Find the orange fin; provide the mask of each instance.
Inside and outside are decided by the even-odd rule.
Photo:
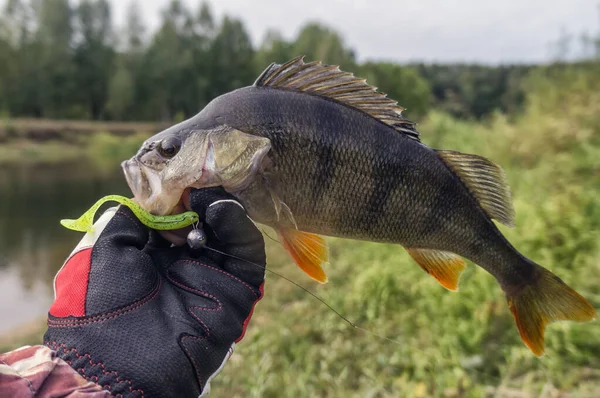
[[[454,291],[458,291],[458,282],[460,275],[466,266],[464,260],[454,253],[436,250],[426,249],[418,249],[408,248],[406,249],[411,256],[425,271],[436,279],[441,285],[450,290]]]
[[[292,257],[296,264],[309,276],[313,279],[321,283],[326,283],[328,279],[322,267],[323,264],[328,262],[328,249],[327,244],[321,236],[293,229],[279,229],[278,233],[284,247]]]
[[[523,287],[513,294],[507,293],[507,301],[516,323],[522,340],[536,356],[542,356],[544,352],[544,333],[546,325],[555,321],[566,320],[583,322],[593,320],[596,316],[596,311],[587,300],[565,284],[562,280],[546,269],[539,267],[540,274],[534,283]]]

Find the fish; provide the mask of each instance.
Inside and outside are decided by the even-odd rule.
[[[329,261],[325,236],[402,245],[421,268],[447,289],[455,291],[468,259],[494,276],[504,293],[522,341],[537,356],[543,356],[545,327],[552,322],[562,320],[583,322],[595,319],[596,311],[589,302],[550,271],[527,258],[508,242],[493,220],[512,227],[515,223],[515,213],[506,174],[501,167],[481,156],[430,147],[422,142],[415,123],[405,118],[397,102],[353,74],[319,61],[305,62],[302,56],[281,64],[273,63],[262,72],[253,85],[235,90],[215,98],[196,115],[149,138],[132,158],[122,163],[126,179],[137,202],[152,214],[170,214],[185,201],[190,188],[221,186],[239,200],[253,221],[275,228],[282,244],[298,266],[317,282],[326,283],[327,277],[323,267]]]

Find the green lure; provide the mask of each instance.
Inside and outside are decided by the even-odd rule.
[[[108,195],[97,201],[92,207],[76,220],[68,219],[64,219],[59,222],[64,226],[69,229],[81,232],[91,232],[93,227],[95,212],[105,203],[109,201],[115,201],[130,208],[135,215],[143,224],[152,229],[159,230],[172,230],[186,227],[195,224],[199,219],[197,212],[188,211],[180,214],[163,216],[155,216],[145,210],[137,203],[129,198],[118,195]]]

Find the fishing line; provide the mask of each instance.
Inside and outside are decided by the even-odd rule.
[[[351,321],[331,306],[323,299],[317,295],[291,279],[269,269],[265,266],[262,266],[245,259],[229,254],[207,246],[204,247],[215,252],[256,266],[281,278],[285,280],[304,291],[323,304],[349,325],[354,328],[362,331],[377,337],[394,343],[399,345],[403,344],[400,341],[381,335],[360,326]]]
[[[213,248],[207,245],[203,247],[214,252],[237,260],[242,261],[257,267],[281,278],[304,291],[324,305],[346,323],[354,329],[359,330],[365,333],[398,345],[404,344],[398,340],[382,335],[360,326],[350,320],[334,308],[319,296],[293,280],[266,267],[248,260]],[[467,373],[474,372],[500,382],[498,386],[493,387],[497,389],[501,388],[505,381],[503,378],[484,371],[473,368],[467,368],[459,363],[439,355],[443,361],[437,358],[432,359],[440,366],[449,365],[455,366],[458,365]],[[538,358],[540,362],[540,366],[539,370],[545,375],[548,383],[551,378],[548,371],[548,367],[541,358]],[[421,348],[415,348],[420,351],[424,352]],[[508,373],[505,378],[511,375]],[[506,365],[509,365],[508,360]]]
[[[266,236],[274,242],[279,243],[277,244],[281,244],[281,242],[280,242],[276,239],[270,236],[265,230],[261,228],[260,231]],[[253,264],[256,265],[258,264]]]

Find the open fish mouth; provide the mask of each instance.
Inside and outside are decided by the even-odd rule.
[[[151,213],[157,215],[166,215],[171,214],[180,199],[180,196],[172,197],[176,190],[169,190],[164,187],[159,173],[149,168],[141,163],[133,157],[132,159],[122,162],[121,166],[124,172],[126,180],[133,194],[136,201],[144,208]]]
[[[162,186],[155,186],[159,179],[156,177],[152,178],[152,173],[149,173],[145,166],[141,165],[136,159],[132,159],[122,162],[121,166],[124,172],[126,180],[133,194],[136,201],[143,207],[147,209],[157,208],[160,204],[159,196],[155,192],[162,192]],[[186,241],[187,234],[191,231],[192,227],[190,226],[181,229],[169,231],[159,231],[160,234],[168,241],[176,245],[183,245]],[[164,214],[177,214],[192,210],[189,201],[189,196],[190,188],[184,190],[178,202],[170,209],[162,211],[160,213],[167,212]]]
[[[148,180],[145,175],[142,171],[137,161],[130,159],[121,163],[121,166],[124,172],[126,180],[135,198],[139,201],[142,192],[148,191],[150,187]]]

